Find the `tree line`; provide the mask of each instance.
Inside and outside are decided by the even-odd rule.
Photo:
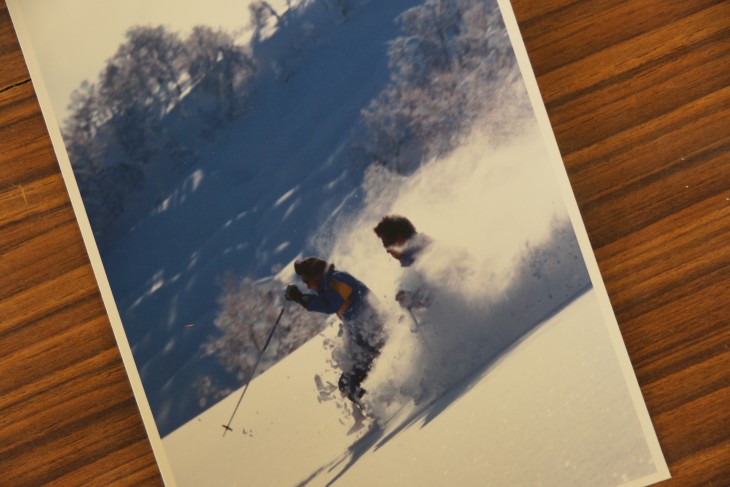
[[[490,131],[496,139],[513,132],[516,121],[514,117],[529,101],[521,81],[511,44],[496,1],[492,0],[427,0],[421,5],[407,10],[398,19],[403,34],[390,43],[388,52],[391,82],[362,113],[362,121],[365,128],[359,147],[367,160],[380,164],[400,174],[408,174],[427,161],[444,155],[455,148],[474,123],[491,123]]]
[[[236,44],[233,34],[203,26],[196,26],[186,39],[162,26],[135,26],[126,31],[126,39],[102,70],[96,83],[84,82],[72,95],[67,118],[62,129],[64,140],[95,235],[102,240],[109,225],[124,209],[124,198],[144,183],[146,166],[153,162],[170,164],[172,168],[188,165],[195,161],[195,149],[173,130],[166,119],[172,114],[181,119],[191,118],[191,114],[199,118],[198,126],[203,134],[234,118],[245,103],[245,86],[256,72],[255,64],[246,49]],[[184,99],[195,88],[196,102],[185,104]]]

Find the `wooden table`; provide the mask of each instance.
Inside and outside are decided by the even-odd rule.
[[[661,486],[730,486],[730,168],[730,2],[719,0],[553,0],[546,2],[515,0],[514,7],[572,184],[658,436],[674,478]],[[0,351],[0,484],[5,485],[159,485],[161,481],[104,309],[4,1],[0,0]]]

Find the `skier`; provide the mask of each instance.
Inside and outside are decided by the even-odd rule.
[[[298,303],[309,311],[338,315],[342,322],[341,333],[345,338],[345,348],[350,362],[344,368],[338,383],[339,390],[354,403],[353,412],[357,426],[364,420],[364,411],[361,399],[366,392],[361,386],[384,344],[385,339],[382,319],[377,309],[376,299],[368,288],[361,282],[348,273],[336,270],[334,266],[317,257],[309,257],[302,260],[297,260],[294,265],[295,271],[312,293],[303,293],[294,283],[286,287],[285,298]]]
[[[384,247],[389,254],[399,261],[402,267],[408,267],[414,263],[419,254],[423,252],[431,243],[431,239],[423,233],[417,232],[415,227],[411,221],[405,217],[398,215],[389,215],[383,217],[373,230],[381,240]]]
[[[417,232],[415,227],[408,218],[398,215],[389,215],[382,218],[374,229],[374,231],[381,241],[388,254],[400,262],[401,267],[408,268],[413,267],[417,260],[431,248],[433,243],[431,238],[424,234]],[[398,291],[395,298],[403,308],[410,310],[414,308],[426,308],[430,305],[432,298],[432,293],[420,274],[416,272],[409,272],[401,283],[401,287]]]
[[[401,264],[402,272],[397,281],[395,298],[411,323],[410,330],[416,334],[417,342],[413,344],[417,366],[409,368],[409,374],[400,379],[416,404],[424,404],[437,397],[472,369],[470,350],[482,343],[469,343],[473,328],[480,327],[480,312],[469,299],[469,287],[480,282],[474,262],[465,250],[446,245],[417,230],[409,219],[400,215],[386,215],[373,229],[387,252]]]

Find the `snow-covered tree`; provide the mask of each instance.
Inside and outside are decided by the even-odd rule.
[[[284,21],[282,17],[266,0],[254,0],[249,6],[250,25],[254,30],[253,41],[254,43],[259,42],[261,38],[261,34],[268,24],[269,18],[274,17],[278,26]]]
[[[362,145],[372,160],[401,173],[409,173],[431,158],[441,156],[453,149],[475,120],[490,118],[498,129],[501,124],[514,123],[500,111],[506,104],[500,100],[506,93],[523,98],[517,104],[528,102],[523,88],[512,86],[517,78],[517,65],[495,0],[427,0],[421,5],[407,10],[398,18],[403,35],[391,41],[388,52],[391,82],[363,113],[362,120],[368,134]]]
[[[245,86],[254,76],[257,70],[253,59],[242,46],[237,45],[232,34],[202,26],[196,26],[185,43],[190,61],[188,71],[190,77],[197,86],[199,98],[205,98],[198,103],[198,114],[203,118],[205,134],[210,134],[224,123],[233,119],[245,103]]]
[[[249,379],[256,361],[260,354],[283,306],[286,306],[286,310],[256,372],[260,373],[295,350],[324,329],[326,322],[325,315],[309,313],[295,303],[286,303],[283,298],[283,285],[275,279],[261,282],[246,278],[240,280],[228,275],[223,282],[222,291],[218,298],[219,309],[213,322],[221,334],[208,340],[203,347],[206,354],[215,356],[227,371],[235,376],[240,383]],[[217,391],[212,378],[201,378],[198,389],[201,396],[207,395],[215,397]]]
[[[106,104],[106,108],[112,111],[115,116],[128,110],[134,109],[146,112],[147,116],[159,118],[167,112],[170,104],[180,98],[182,91],[180,83],[189,63],[185,45],[176,33],[169,32],[162,26],[153,27],[137,26],[129,29],[126,34],[127,41],[121,45],[113,57],[109,60],[106,68],[101,74],[99,91]]]
[[[189,166],[198,157],[189,146],[189,130],[183,135],[176,133],[176,126],[196,127],[203,135],[210,135],[237,115],[245,102],[248,83],[256,73],[255,64],[245,48],[236,44],[233,35],[206,27],[195,27],[187,39],[182,40],[179,35],[163,27],[137,26],[127,30],[126,38],[101,72],[96,83],[85,82],[73,93],[69,109],[70,115],[64,123],[63,133],[70,157],[94,232],[102,246],[112,234],[108,231],[125,208],[125,201],[128,195],[144,188],[146,167],[151,164],[177,169]],[[196,120],[180,124],[174,120],[186,119],[197,115]]]

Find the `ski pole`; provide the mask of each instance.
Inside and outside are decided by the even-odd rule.
[[[230,426],[246,392],[250,383],[253,378],[260,361],[272,338],[277,327],[285,311],[285,306],[283,306],[273,327],[260,353],[238,401],[238,402],[227,425],[222,425],[224,429],[223,437],[229,431],[233,431]]]
[[[411,318],[415,324],[415,330],[419,332],[419,336],[425,347],[430,350],[429,344],[425,337],[423,332],[421,329],[421,325],[419,321],[412,310],[412,308],[408,307],[407,310]]]
[[[419,330],[420,328],[420,324],[418,320],[413,312],[411,307],[407,307],[409,308],[406,308],[409,314],[415,325],[414,331],[415,330]]]

